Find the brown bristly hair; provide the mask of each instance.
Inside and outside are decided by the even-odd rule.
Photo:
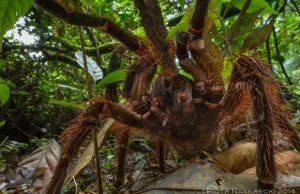
[[[76,156],[77,152],[87,136],[90,132],[91,129],[97,127],[99,123],[99,114],[102,110],[105,101],[101,98],[95,98],[90,100],[88,108],[78,115],[75,119],[71,121],[69,127],[64,131],[60,137],[61,146],[62,150],[60,159],[57,166],[53,177],[47,189],[46,194],[55,194],[59,193],[63,184],[66,174],[68,166],[72,159]]]

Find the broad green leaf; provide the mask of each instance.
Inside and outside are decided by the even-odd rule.
[[[227,41],[230,41],[236,37],[244,34],[250,30],[251,30],[258,16],[262,11],[262,9],[259,9],[259,10],[249,13],[247,13],[241,17],[236,21],[235,21],[229,29],[226,35],[227,39]]]
[[[89,73],[93,78],[95,82],[103,78],[103,73],[99,66],[97,64],[94,60],[87,56],[86,56],[88,71]],[[77,64],[78,63],[84,70],[84,63],[83,56],[81,51],[77,51],[75,54]]]
[[[127,70],[123,69],[122,70],[118,70],[111,73],[104,77],[97,85],[101,87],[105,86],[105,85],[118,82],[126,80],[125,79],[127,74]]]
[[[33,4],[34,0],[1,0],[0,5],[0,52],[2,49],[2,41],[3,37],[6,32],[6,31],[10,30],[18,19],[20,17],[24,15],[29,9]]]
[[[273,22],[271,23],[266,25],[258,29],[252,33],[244,40],[241,51],[251,50],[256,48],[263,43],[266,42],[272,30]]]
[[[6,62],[5,60],[1,59],[0,60],[0,70],[3,68]]]
[[[259,10],[263,8],[262,14],[279,14],[274,10],[273,10],[271,6],[264,0],[252,0],[250,5],[248,9],[247,8],[247,12],[251,13],[251,12]],[[241,10],[242,9],[244,4],[246,0],[232,0],[232,5]]]
[[[86,6],[90,6],[94,4],[95,2],[95,0],[80,0],[81,2],[82,3]]]
[[[65,101],[61,100],[51,100],[47,103],[52,104],[54,104],[69,108],[72,108],[82,110],[87,107],[86,106],[86,105],[82,103],[74,102]]]
[[[135,35],[143,38],[144,36],[145,38],[145,34],[146,35],[143,27],[140,27],[136,29],[133,31],[134,36]]]
[[[0,79],[0,107],[2,106],[6,103],[10,96],[10,90],[8,86],[5,81],[1,78]]]

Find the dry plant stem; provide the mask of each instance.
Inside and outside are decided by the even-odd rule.
[[[94,128],[92,129],[93,135],[94,150],[95,156],[96,165],[97,175],[97,181],[98,193],[101,194],[103,193],[102,183],[101,172],[101,167],[98,151],[97,133],[97,132],[96,128]]]
[[[118,155],[118,164],[117,168],[116,177],[114,184],[115,187],[118,188],[124,183],[124,179],[125,173],[124,169],[125,163],[125,159],[128,143],[129,134],[129,130],[128,130],[124,132],[123,133],[118,135],[118,142],[119,146]]]
[[[161,173],[164,173],[165,172],[165,168],[164,164],[165,166],[164,155],[164,145],[163,140],[159,140],[159,168]]]
[[[93,135],[94,151],[96,163],[97,177],[98,189],[98,193],[101,194],[103,193],[102,184],[101,173],[101,169],[99,156],[98,152],[97,133],[97,132],[96,128],[92,128]],[[85,45],[82,33],[82,30],[80,26],[79,27],[80,41],[81,45],[83,58],[84,64],[84,68],[86,79],[87,84],[88,88],[88,98],[91,99],[93,94],[92,93],[92,88],[89,77],[87,62],[85,51]]]

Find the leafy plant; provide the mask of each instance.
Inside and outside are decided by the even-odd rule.
[[[2,0],[0,6],[0,52],[2,49],[2,42],[5,32],[12,28],[15,23],[19,17],[25,14],[33,4],[33,0]]]

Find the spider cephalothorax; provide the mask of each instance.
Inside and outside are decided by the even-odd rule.
[[[234,124],[244,119],[250,108],[255,122],[257,150],[256,159],[257,176],[260,182],[268,184],[274,184],[276,180],[276,172],[273,154],[273,142],[272,131],[278,130],[288,137],[297,149],[300,150],[300,138],[289,121],[288,110],[281,108],[286,106],[278,84],[271,71],[269,64],[250,56],[241,55],[235,59],[231,76],[226,90],[217,62],[208,49],[203,37],[205,18],[209,0],[197,0],[195,11],[191,21],[189,32],[179,32],[176,37],[176,53],[181,69],[191,75],[193,79],[189,79],[178,72],[172,52],[173,44],[165,40],[167,33],[157,0],[146,1],[142,0],[133,0],[140,12],[141,22],[148,36],[147,40],[151,42],[151,46],[147,46],[145,42],[121,29],[104,17],[93,17],[86,23],[81,23],[83,19],[87,19],[91,16],[65,11],[60,5],[51,3],[47,0],[36,0],[37,3],[62,19],[72,24],[96,27],[100,26],[104,31],[116,38],[137,55],[137,60],[133,65],[129,66],[127,76],[123,86],[123,96],[128,103],[124,106],[103,98],[96,98],[92,100],[89,107],[75,119],[61,137],[62,141],[62,155],[47,193],[51,194],[59,189],[57,185],[61,185],[69,163],[87,134],[88,129],[97,126],[96,120],[99,115],[109,116],[124,126],[124,130],[135,128],[143,129],[165,142],[169,143],[180,153],[182,157],[187,159],[197,156],[203,156],[203,151],[213,153],[218,144],[218,140],[224,135],[230,146],[233,140],[231,129]],[[119,154],[119,170],[116,179],[120,186],[124,177],[123,167],[125,150],[123,154]],[[161,68],[159,75],[155,76],[159,64]],[[76,15],[80,20],[76,21]],[[154,77],[158,77],[153,83]]]

